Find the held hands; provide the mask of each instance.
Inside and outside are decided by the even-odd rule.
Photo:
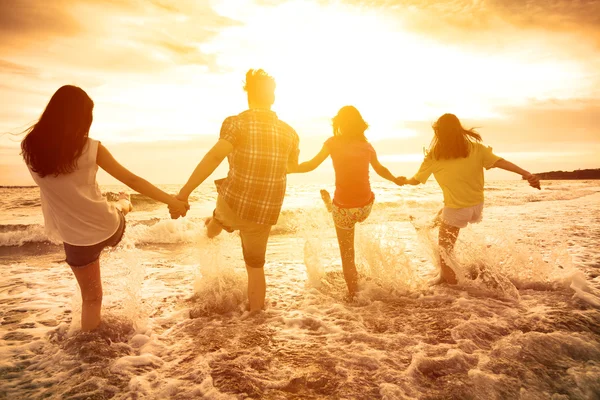
[[[539,190],[541,190],[540,181],[538,177],[537,176],[530,173],[526,173],[528,174],[521,176],[524,178],[523,179],[527,180],[530,186]]]
[[[393,182],[399,186],[402,186],[407,184],[408,183],[408,179],[406,177],[402,176],[399,176],[395,178]]]
[[[185,217],[190,207],[187,196],[183,197],[180,193],[176,196],[174,196],[175,201],[168,206],[169,212],[172,219],[177,219],[180,217]]]

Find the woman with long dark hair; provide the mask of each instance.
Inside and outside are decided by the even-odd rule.
[[[439,230],[439,244],[442,250],[440,261],[441,270],[440,281],[455,285],[457,281],[455,272],[449,267],[445,259],[453,249],[460,230],[470,223],[476,223],[481,221],[484,201],[484,176],[483,169],[499,168],[519,174],[533,187],[540,189],[538,177],[510,162],[494,154],[491,148],[481,144],[482,138],[474,129],[465,129],[457,117],[453,114],[443,114],[433,126],[434,134],[430,147],[420,168],[416,175],[410,179],[403,177],[398,177],[398,183],[416,185],[426,182],[432,173],[442,190],[444,199],[444,207],[440,213],[441,222]]]
[[[48,235],[63,242],[67,262],[71,268],[78,282],[82,297],[81,330],[86,331],[95,329],[101,321],[102,291],[99,257],[103,248],[116,246],[121,240],[125,229],[125,215],[132,209],[127,196],[121,196],[119,204],[110,203],[103,197],[96,180],[96,174],[99,167],[132,189],[156,200],[167,204],[181,214],[186,214],[187,204],[164,192],[120,165],[100,142],[88,137],[93,118],[94,103],[83,89],[68,85],[60,88],[53,95],[37,123],[28,129],[27,134],[21,144],[22,154],[34,180],[40,188],[41,204]]]
[[[370,214],[375,197],[371,189],[369,175],[369,166],[372,166],[376,173],[385,179],[395,182],[396,178],[379,162],[375,150],[364,135],[368,125],[354,106],[343,106],[333,119],[333,135],[324,144],[321,150],[312,160],[299,164],[297,168],[288,172],[303,173],[313,171],[326,159],[331,156],[335,173],[335,180],[336,188],[333,201],[327,191],[321,189],[321,196],[333,218],[339,244],[344,276],[349,292],[350,298],[354,297],[358,288],[358,275],[355,264],[354,236],[356,223],[364,222]]]

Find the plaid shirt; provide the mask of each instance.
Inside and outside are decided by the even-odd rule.
[[[299,138],[296,132],[286,123],[278,119],[276,113],[265,109],[250,109],[238,115],[226,118],[221,126],[220,137],[233,145],[233,151],[227,156],[230,167],[227,178],[217,184],[218,192],[237,215],[242,219],[261,224],[275,225],[280,213],[286,189],[287,166],[289,159],[298,157]]]

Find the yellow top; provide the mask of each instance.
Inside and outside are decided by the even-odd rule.
[[[430,153],[424,160],[414,178],[424,184],[432,173],[443,191],[444,203],[447,208],[464,208],[477,205],[484,202],[484,177],[483,168],[491,169],[497,161],[503,159],[493,153],[491,148],[478,143],[471,143],[469,155],[465,158],[435,160]]]

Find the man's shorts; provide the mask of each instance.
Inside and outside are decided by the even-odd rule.
[[[470,223],[479,223],[482,219],[483,203],[477,205],[469,207],[463,208],[454,208],[444,207],[441,217],[443,222],[448,225],[453,226],[459,228],[465,228]]]
[[[119,226],[114,234],[106,240],[97,244],[89,246],[77,246],[66,243],[63,243],[66,257],[66,261],[68,265],[75,268],[85,266],[94,262],[99,258],[102,251],[107,247],[116,247],[121,241],[125,232],[126,222],[122,213],[118,210],[119,218]]]
[[[370,203],[362,207],[354,208],[344,208],[337,206],[334,202],[332,205],[332,215],[335,226],[342,229],[353,229],[356,223],[364,222],[369,216],[371,212],[374,201],[371,201]]]
[[[214,219],[222,228],[228,232],[239,231],[241,239],[244,261],[248,267],[257,268],[263,268],[265,261],[265,257],[268,240],[272,225],[259,224],[251,221],[242,219],[233,211],[220,194],[217,199],[216,207],[213,214]]]

